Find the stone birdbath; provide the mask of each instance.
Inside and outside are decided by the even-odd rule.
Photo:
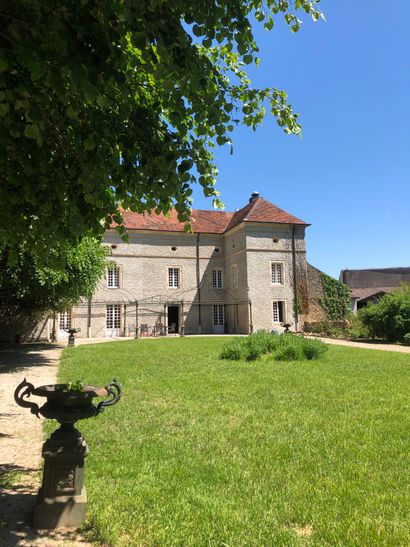
[[[84,483],[84,459],[88,454],[88,447],[82,435],[73,425],[79,420],[94,417],[104,411],[106,407],[116,404],[121,396],[121,386],[114,380],[104,388],[88,385],[81,386],[81,390],[74,389],[70,384],[60,384],[44,385],[36,388],[24,379],[16,389],[14,394],[15,402],[20,406],[28,408],[34,415],[57,420],[61,425],[43,445],[42,455],[45,461],[44,466],[42,485],[39,491],[34,514],[34,528],[39,529],[51,529],[63,527],[78,527],[85,519],[87,507],[87,498]],[[40,408],[36,403],[26,400],[32,395],[46,398],[46,402]],[[100,402],[95,406],[92,402],[93,398],[110,397]]]

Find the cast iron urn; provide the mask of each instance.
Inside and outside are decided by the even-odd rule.
[[[19,406],[30,408],[32,414],[59,421],[60,426],[43,445],[44,468],[42,485],[39,491],[34,514],[34,527],[38,529],[47,529],[79,526],[85,518],[87,506],[87,500],[84,482],[84,459],[88,454],[88,447],[80,432],[73,425],[79,420],[96,416],[104,411],[106,407],[116,404],[121,396],[121,386],[114,380],[104,388],[86,385],[80,390],[74,390],[67,384],[58,384],[46,385],[36,388],[24,379],[15,390],[14,399]],[[46,398],[45,404],[39,407],[36,403],[26,400],[32,395]],[[92,399],[108,397],[95,406]]]

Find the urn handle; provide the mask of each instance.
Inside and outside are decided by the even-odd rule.
[[[24,400],[24,397],[30,397],[35,388],[34,385],[28,382],[24,379],[17,387],[14,393],[14,399],[17,404],[22,407],[30,408],[31,413],[39,417],[39,408],[37,404],[33,402],[31,402]]]
[[[97,415],[105,410],[105,407],[114,405],[120,400],[122,393],[121,387],[119,383],[114,379],[111,383],[105,386],[105,390],[106,389],[110,398],[106,400],[99,403],[97,407],[95,415]]]

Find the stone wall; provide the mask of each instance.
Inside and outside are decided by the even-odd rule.
[[[305,322],[318,322],[326,320],[326,312],[320,303],[320,301],[324,295],[322,284],[322,272],[310,264],[306,262],[307,272],[307,285],[308,305],[308,309],[305,315]]]

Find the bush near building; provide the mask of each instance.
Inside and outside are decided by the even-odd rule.
[[[403,284],[402,286],[394,290],[380,299],[379,302],[370,305],[360,310],[358,315],[360,320],[369,330],[371,336],[397,342],[403,342],[407,339],[406,335],[410,332],[410,284]]]

